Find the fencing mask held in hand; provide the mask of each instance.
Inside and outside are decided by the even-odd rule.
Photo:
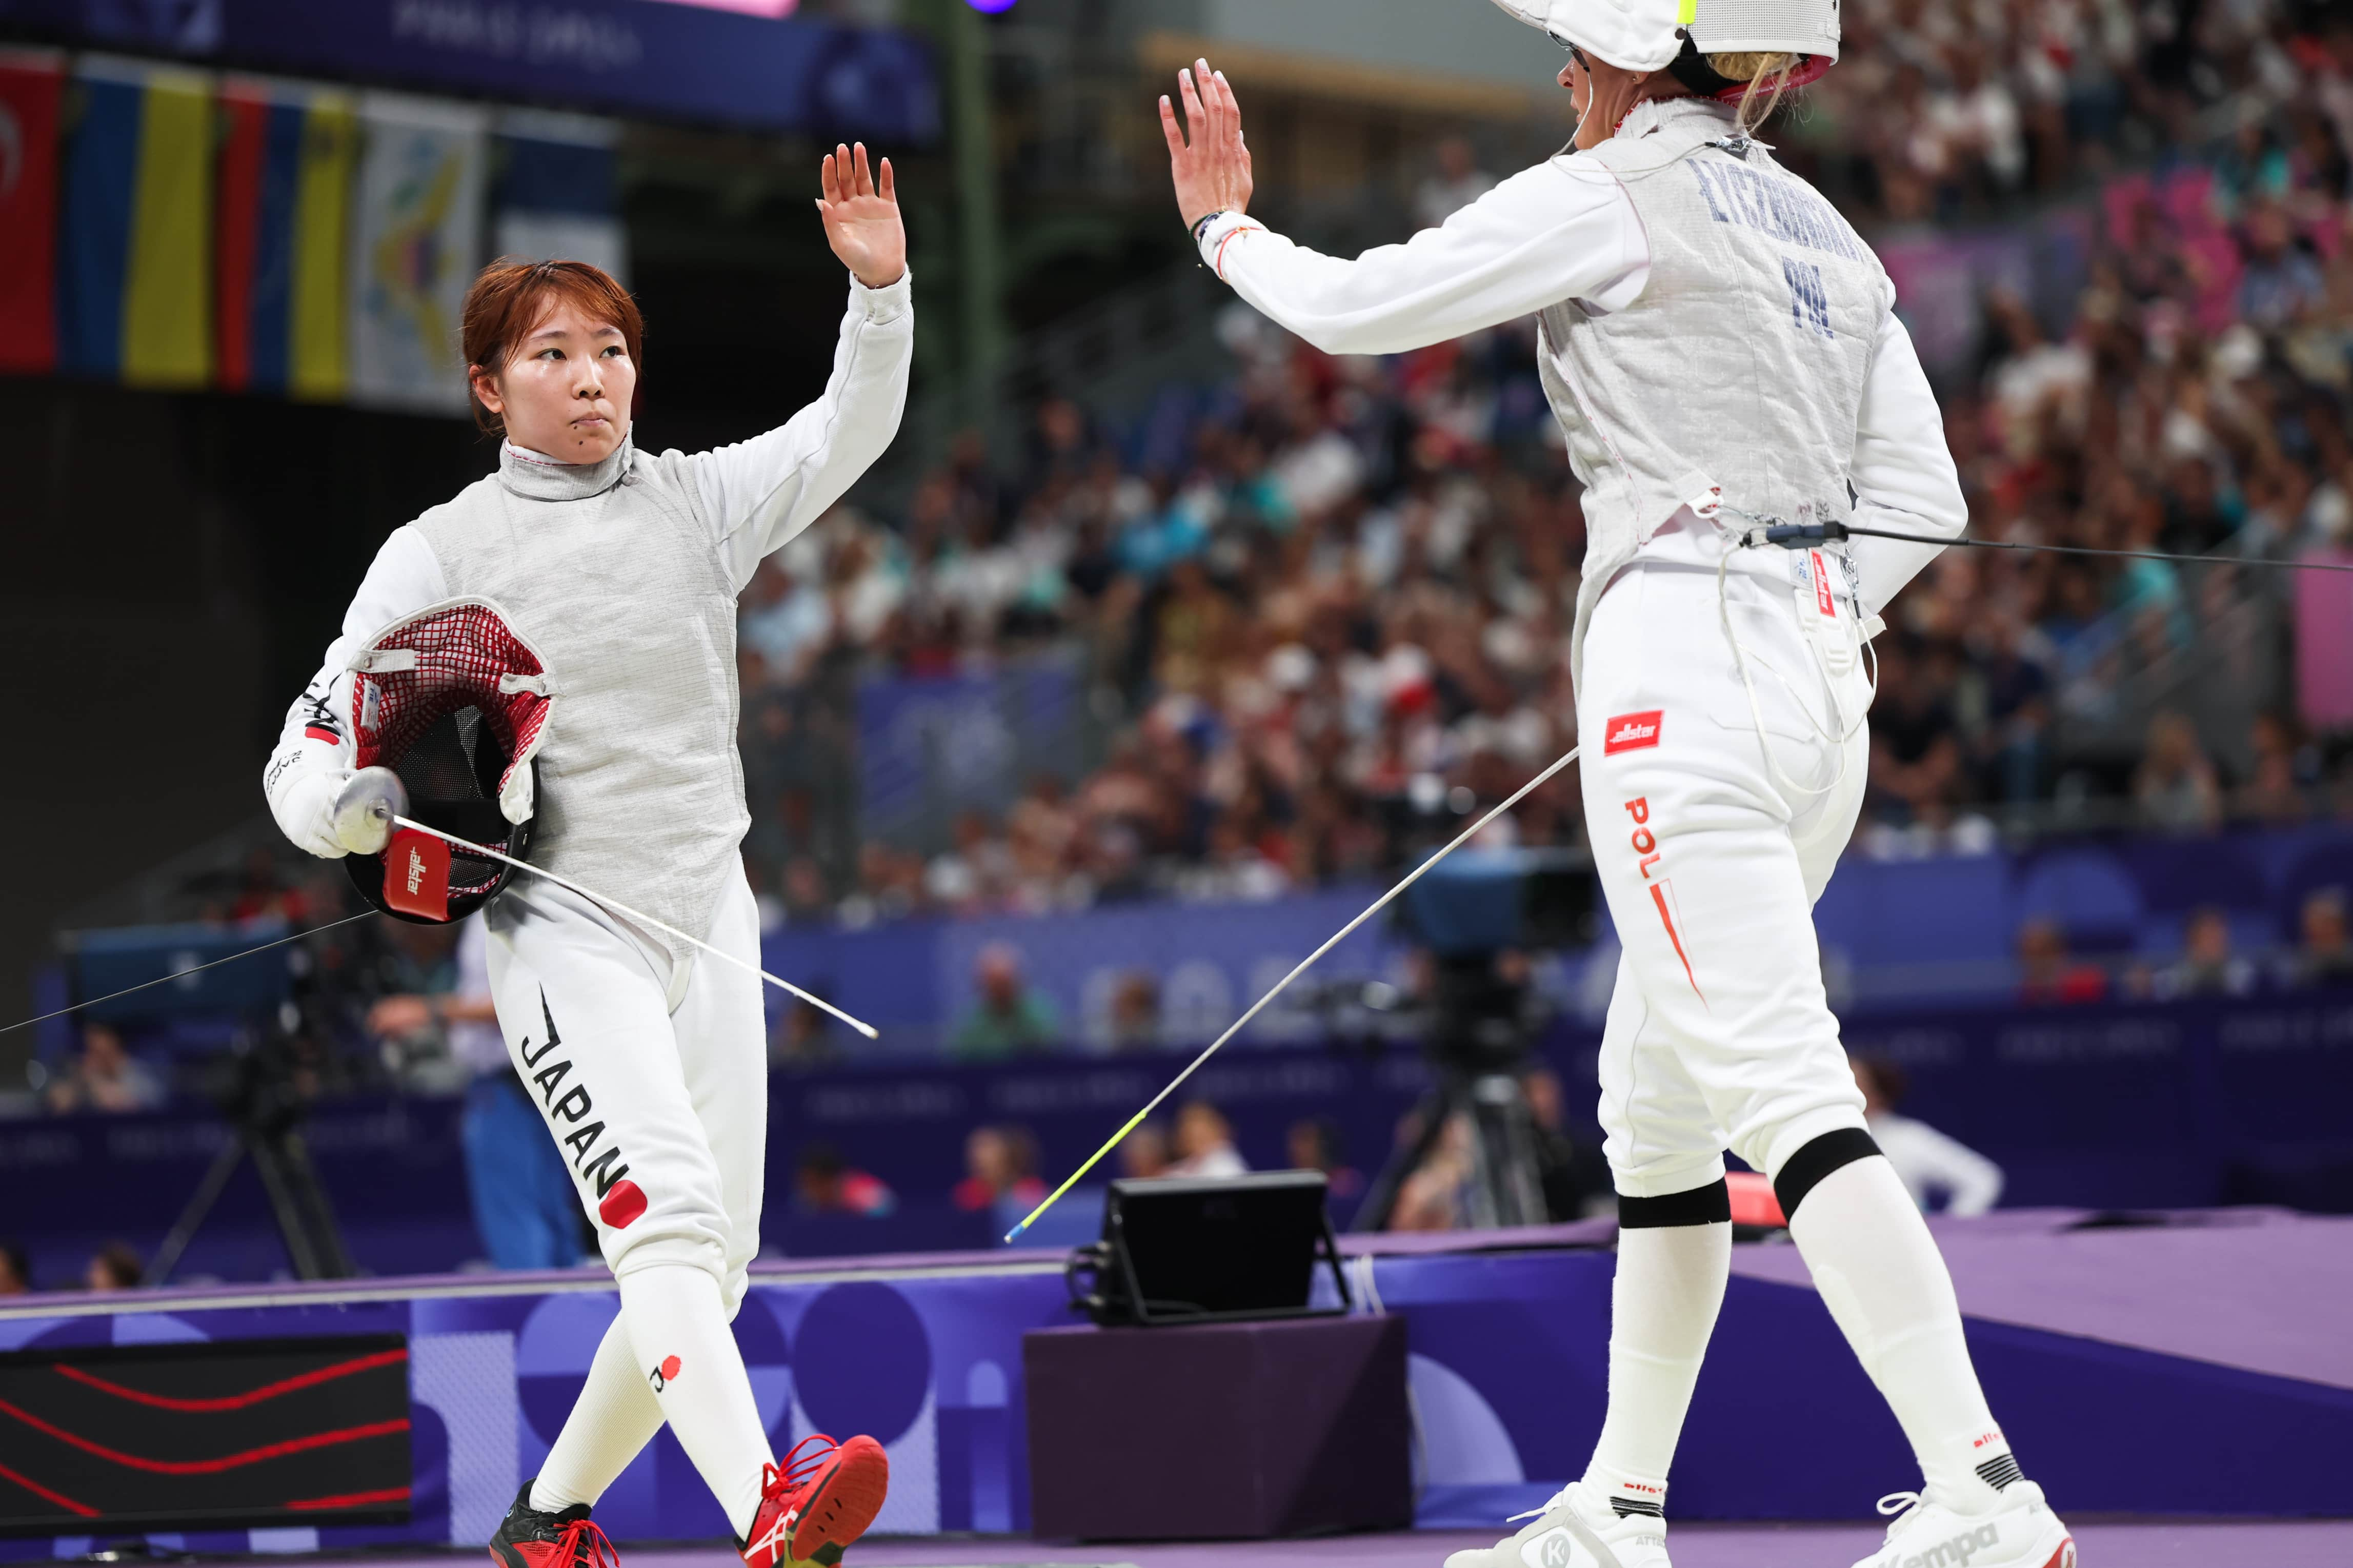
[[[386,767],[398,776],[408,796],[407,816],[419,823],[515,858],[526,859],[535,807],[537,752],[546,737],[554,692],[539,653],[513,629],[500,605],[485,599],[456,599],[406,616],[369,640],[349,663],[354,768]],[[375,909],[421,924],[460,920],[488,903],[505,886],[513,868],[409,830],[401,830],[379,854],[350,854],[343,862],[354,884]]]

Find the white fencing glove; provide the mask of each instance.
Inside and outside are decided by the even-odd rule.
[[[343,858],[350,852],[335,834],[332,813],[338,795],[353,771],[336,763],[332,753],[300,742],[283,749],[272,760],[265,778],[265,792],[275,821],[291,843],[311,855],[331,859]]]
[[[341,774],[343,782],[330,805],[330,830],[346,853],[377,855],[385,851],[394,830],[395,819],[409,812],[409,801],[405,785],[395,771],[379,765]]]

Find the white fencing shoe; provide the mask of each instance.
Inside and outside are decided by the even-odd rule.
[[[1662,1519],[1642,1513],[1619,1518],[1604,1497],[1578,1481],[1560,1491],[1519,1533],[1491,1549],[1451,1553],[1444,1568],[1670,1568]]]
[[[2039,1486],[2021,1479],[2001,1489],[2000,1508],[1984,1514],[1961,1514],[1914,1492],[1899,1492],[1880,1500],[1879,1512],[1894,1516],[1883,1548],[1855,1564],[1855,1568],[2077,1568],[2077,1549],[2067,1529],[2048,1506]]]

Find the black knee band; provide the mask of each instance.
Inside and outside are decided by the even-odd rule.
[[[1801,1202],[1822,1180],[1843,1166],[1882,1153],[1872,1136],[1863,1129],[1840,1129],[1822,1134],[1802,1146],[1788,1160],[1772,1182],[1785,1221],[1793,1216]]]
[[[1674,1227],[1729,1223],[1731,1218],[1727,1183],[1721,1178],[1705,1186],[1656,1197],[1619,1196],[1619,1224],[1621,1229]]]

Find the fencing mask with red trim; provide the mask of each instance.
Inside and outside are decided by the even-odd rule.
[[[526,858],[535,808],[537,752],[545,740],[554,696],[543,662],[496,603],[484,599],[449,600],[403,617],[366,642],[349,662],[354,769],[386,768],[397,775],[407,795],[406,816],[425,825],[520,859]],[[353,883],[376,909],[422,924],[458,921],[486,904],[503,888],[514,868],[409,829],[396,832],[381,853],[349,855],[344,863]]]

